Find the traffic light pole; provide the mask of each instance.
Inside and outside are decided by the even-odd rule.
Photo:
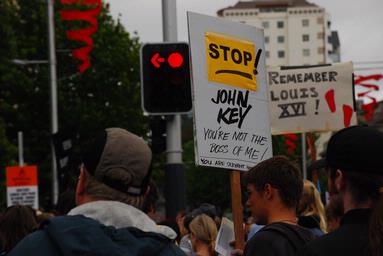
[[[167,120],[167,148],[166,152],[167,156],[167,162],[165,168],[165,187],[166,213],[167,217],[174,218],[179,210],[185,210],[185,169],[182,160],[181,126],[181,114],[175,114],[174,116],[170,116]],[[164,42],[177,42],[177,23],[176,0],[162,0],[163,32],[163,36]]]

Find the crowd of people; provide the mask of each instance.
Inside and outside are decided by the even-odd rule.
[[[27,206],[10,206],[0,215],[0,229],[1,255],[44,255],[49,256],[100,255],[175,255],[208,256],[219,255],[215,250],[222,215],[213,204],[205,203],[187,212],[181,211],[174,220],[159,221],[156,217],[157,188],[150,178],[151,151],[143,139],[124,129],[108,128],[82,148],[83,162],[75,191],[69,191],[63,198],[61,213],[55,216],[38,212]],[[246,242],[244,248],[238,248],[238,241],[232,241],[231,255],[260,256],[283,255],[363,255],[374,256],[383,255],[383,165],[381,161],[383,152],[383,133],[368,127],[354,126],[335,133],[329,141],[325,158],[330,196],[329,203],[325,206],[315,185],[307,180],[303,181],[301,173],[297,165],[284,156],[276,156],[261,162],[243,174],[247,190],[246,207],[251,214],[243,220]]]

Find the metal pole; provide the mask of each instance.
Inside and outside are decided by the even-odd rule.
[[[57,95],[57,88],[56,59],[55,46],[54,13],[54,0],[47,0],[48,18],[48,23],[49,45],[49,54],[50,76],[50,85],[51,107],[51,134],[57,133],[58,129],[58,118]],[[57,170],[56,159],[53,142],[51,139],[51,153],[52,159],[51,163],[52,171],[52,202],[54,206],[57,203],[59,190],[58,183]]]
[[[181,134],[181,119],[180,114],[176,114],[173,118],[169,118],[167,122],[167,164],[177,164],[182,163],[182,157]],[[163,38],[164,42],[177,42],[177,28],[176,5],[176,0],[162,0],[163,22]]]
[[[167,163],[165,167],[165,175],[166,185],[165,189],[166,205],[166,213],[168,217],[174,218],[179,210],[185,209],[185,181],[184,166],[182,162],[181,128],[181,114],[177,114],[167,119]],[[177,42],[177,23],[176,0],[162,0],[163,26],[163,38],[164,42]]]
[[[19,166],[24,166],[24,162],[23,149],[23,132],[19,131],[18,134],[18,144]]]
[[[301,135],[302,153],[302,167],[303,179],[306,180],[307,178],[307,163],[306,158],[307,160],[306,143],[306,133],[302,133]]]

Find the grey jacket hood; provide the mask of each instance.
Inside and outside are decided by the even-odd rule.
[[[84,216],[98,221],[106,226],[112,226],[118,229],[122,228],[133,227],[141,230],[145,232],[151,232],[160,234],[165,236],[173,240],[177,237],[177,235],[174,230],[166,226],[158,225],[143,212],[136,208],[130,205],[115,201],[96,201],[83,204],[71,210],[67,215],[84,215]]]

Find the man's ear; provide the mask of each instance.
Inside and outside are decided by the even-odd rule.
[[[80,170],[80,174],[77,182],[76,191],[76,204],[78,205],[82,204],[85,200],[84,201],[85,187],[87,179],[87,175],[85,170],[84,167],[81,167]]]
[[[273,198],[275,190],[271,185],[267,183],[268,184],[265,184],[263,191],[262,191],[265,198],[265,199],[269,200]]]
[[[334,181],[335,187],[337,191],[338,192],[339,192],[344,189],[345,183],[343,172],[341,170],[337,169],[335,175]]]

